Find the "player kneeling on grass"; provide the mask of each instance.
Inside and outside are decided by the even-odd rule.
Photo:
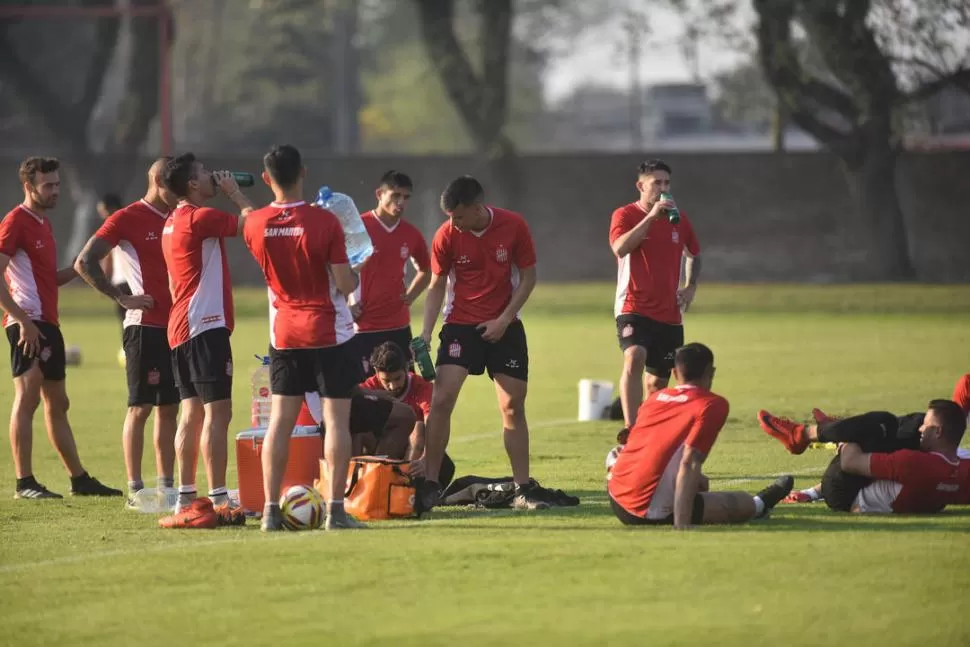
[[[837,511],[869,513],[933,513],[941,511],[948,504],[970,503],[970,461],[959,460],[958,448],[967,427],[964,411],[951,400],[932,400],[925,414],[912,414],[899,418],[888,412],[873,412],[838,420],[829,417],[817,409],[812,412],[817,424],[805,425],[761,411],[758,415],[759,422],[765,432],[777,439],[793,454],[802,454],[812,441],[844,443],[827,468],[820,487],[822,496],[830,508]]]
[[[626,525],[670,525],[682,530],[698,524],[739,523],[763,517],[792,490],[792,476],[783,476],[754,496],[741,492],[707,492],[701,468],[726,420],[729,409],[728,400],[710,391],[715,371],[712,351],[702,344],[692,343],[676,349],[673,372],[679,386],[654,392],[641,406],[624,448],[619,452],[608,476],[608,490],[611,506],[618,519]]]

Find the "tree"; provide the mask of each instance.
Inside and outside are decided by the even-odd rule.
[[[893,0],[753,0],[757,18],[755,34],[764,72],[792,121],[840,157],[858,207],[857,211],[870,233],[872,265],[877,277],[899,280],[915,279],[906,222],[897,193],[897,160],[902,149],[903,135],[899,118],[901,111],[914,102],[925,101],[951,85],[970,89],[970,50],[959,46],[959,30],[970,28],[970,11],[963,0],[938,0],[922,3]],[[795,29],[800,29],[837,82],[806,69],[798,53]]]

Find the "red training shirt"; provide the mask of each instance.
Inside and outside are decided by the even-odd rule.
[[[970,485],[967,481],[969,472],[965,461],[951,461],[939,453],[905,449],[886,454],[870,454],[870,474],[876,481],[863,489],[858,495],[855,502],[861,512],[911,514],[940,512],[948,503],[958,503],[968,498],[967,492]]]
[[[243,233],[245,243],[261,267],[269,289],[270,311],[270,338],[272,347],[279,350],[331,347],[348,341],[354,334],[351,315],[344,298],[337,290],[330,277],[329,265],[348,263],[344,234],[336,215],[326,210],[300,201],[283,204],[274,202],[247,215]]]
[[[224,327],[232,331],[234,323],[231,283],[223,238],[237,236],[239,217],[217,209],[181,202],[169,217],[163,230],[162,248],[169,275],[169,284],[173,302],[168,327],[169,346],[173,349],[205,331]]]
[[[952,399],[957,403],[970,418],[970,373],[962,376],[957,382],[955,386]]]
[[[633,515],[650,519],[663,519],[672,514],[676,480],[685,445],[708,456],[727,417],[730,405],[726,399],[712,392],[690,385],[680,385],[654,393],[640,407],[635,424],[609,475],[608,490],[611,497],[623,508]]]
[[[430,411],[431,401],[433,390],[433,384],[413,372],[409,372],[407,384],[402,395],[396,399],[410,406],[414,412],[419,423],[425,421]],[[362,388],[371,390],[380,391],[384,390],[379,378],[375,375],[370,377],[361,384]]]
[[[11,259],[5,272],[5,280],[14,301],[31,319],[58,325],[57,249],[49,219],[21,204],[5,215],[0,224],[0,252]],[[2,321],[4,328],[17,323],[5,312]]]
[[[476,325],[497,318],[503,312],[519,282],[519,270],[536,265],[536,255],[533,240],[527,224],[520,214],[495,207],[487,207],[491,218],[487,227],[479,232],[461,231],[451,225],[450,220],[441,225],[434,237],[432,245],[432,272],[437,275],[447,275],[447,298],[444,309],[445,323]]]
[[[155,303],[149,310],[128,310],[125,317],[124,326],[139,325],[163,328],[167,327],[172,304],[167,270],[161,244],[162,234],[168,213],[160,211],[143,199],[117,211],[107,218],[94,235],[119,249],[122,260],[121,269],[133,295],[150,295]]]
[[[408,326],[410,322],[409,308],[402,297],[406,289],[405,276],[406,266],[409,259],[416,269],[426,271],[430,268],[431,263],[427,245],[420,231],[412,224],[399,218],[392,227],[386,227],[373,210],[362,215],[362,219],[375,251],[362,269],[359,286],[355,295],[362,308],[361,313],[355,324],[357,332],[371,332],[393,330]]]
[[[681,210],[679,224],[673,224],[665,217],[658,218],[651,223],[645,238],[637,249],[618,259],[618,274],[614,313],[617,318],[622,314],[634,314],[646,317],[662,323],[677,325],[682,324],[682,316],[676,300],[676,295],[680,280],[681,260],[685,248],[692,256],[700,253],[700,247],[691,224],[685,213]],[[635,201],[616,210],[612,213],[609,237],[611,245],[621,236],[631,230],[647,216],[647,212]]]

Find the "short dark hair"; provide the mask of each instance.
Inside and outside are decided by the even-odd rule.
[[[962,408],[954,401],[943,399],[933,399],[928,405],[928,410],[933,412],[940,421],[942,433],[945,439],[954,446],[959,446],[966,430],[967,418]]]
[[[377,371],[392,373],[407,369],[408,362],[403,350],[396,343],[388,341],[383,343],[375,348],[372,353],[370,359],[371,366]]]
[[[667,163],[659,159],[649,159],[640,163],[638,167],[638,177],[644,175],[648,175],[658,170],[667,172],[668,174],[672,174],[672,169]]]
[[[193,153],[184,153],[173,158],[166,163],[163,175],[163,180],[166,185],[177,197],[182,198],[187,197],[189,190],[188,185],[191,180],[194,179],[196,158]]]
[[[32,156],[25,159],[21,164],[19,168],[19,176],[21,184],[26,183],[34,184],[35,175],[39,172],[43,174],[58,171],[60,167],[59,159],[52,157]]]
[[[401,172],[392,169],[384,173],[380,179],[379,188],[400,189],[404,189],[413,190],[413,183],[409,176]]]
[[[678,348],[675,352],[674,362],[681,377],[686,383],[700,379],[708,368],[713,365],[714,359],[712,351],[704,344],[693,342]]]
[[[451,181],[441,195],[440,204],[443,211],[450,212],[459,206],[471,206],[480,203],[484,201],[484,190],[481,184],[473,177],[466,175]]]
[[[289,188],[297,184],[303,167],[301,153],[292,145],[274,145],[263,157],[264,168],[274,181],[282,188]]]
[[[99,202],[104,205],[106,209],[112,212],[119,210],[123,206],[119,195],[113,192],[109,192],[102,195]]]

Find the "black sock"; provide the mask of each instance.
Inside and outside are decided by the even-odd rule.
[[[72,485],[76,485],[76,484],[84,482],[90,478],[89,474],[85,471],[80,474],[81,475],[71,477],[71,481]]]
[[[334,515],[338,516],[345,515],[344,502],[340,501],[341,502],[333,502],[329,503],[328,508],[328,514],[332,516]]]
[[[16,482],[16,490],[20,491],[29,488],[34,488],[39,487],[39,483],[38,483],[33,475],[29,475],[22,478],[18,478]]]

